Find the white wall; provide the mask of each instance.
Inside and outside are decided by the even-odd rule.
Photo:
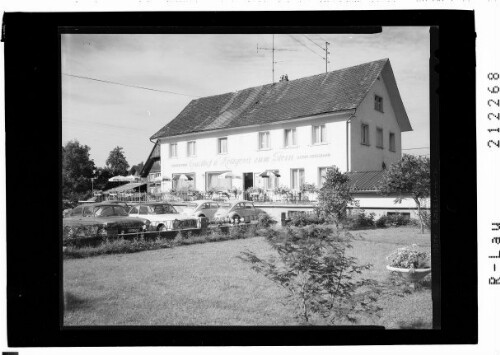
[[[280,173],[280,185],[290,186],[290,170],[296,168],[304,168],[305,182],[318,184],[318,168],[334,165],[345,171],[347,166],[346,120],[350,114],[340,115],[330,115],[304,120],[295,120],[291,122],[251,128],[239,128],[226,133],[222,131],[191,135],[183,137],[162,139],[160,145],[162,164],[162,176],[170,176],[177,173],[196,173],[195,182],[197,190],[205,190],[205,172],[217,172],[231,171],[235,174],[240,175],[247,172],[260,173],[269,169],[277,169]],[[312,125],[326,124],[327,136],[326,143],[312,146]],[[284,148],[284,129],[296,127],[297,133],[297,146]],[[258,131],[270,131],[270,150],[258,150]],[[217,154],[217,138],[228,136],[228,154]],[[196,140],[196,157],[187,157],[187,140]],[[177,142],[178,158],[169,158],[169,143]],[[233,186],[238,186],[242,184],[242,179],[233,179]],[[165,192],[172,186],[163,186]]]
[[[355,117],[350,121],[350,131],[351,161],[350,171],[381,171],[383,161],[388,168],[391,163],[401,160],[401,132],[394,113],[382,76],[380,80],[376,80],[372,88],[360,105],[356,111]],[[369,146],[361,144],[361,123],[365,123],[369,125]],[[379,127],[383,129],[383,149],[376,147],[376,128]],[[383,97],[383,113],[374,109],[374,99],[375,95]],[[389,151],[389,132],[395,133],[396,145],[396,152]]]

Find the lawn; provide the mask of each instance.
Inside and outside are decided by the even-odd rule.
[[[97,256],[89,258],[64,260],[64,288],[67,303],[64,319],[64,325],[293,325],[298,324],[294,317],[293,307],[283,303],[285,291],[261,275],[251,270],[248,264],[238,258],[242,250],[250,250],[262,257],[274,254],[263,237],[185,246],[130,254]],[[354,242],[351,252],[363,263],[372,263],[375,267],[365,275],[383,282],[389,274],[385,268],[385,256],[398,247],[415,243],[430,250],[430,234],[419,235],[417,228],[390,228],[386,229],[359,231],[352,233],[363,238]],[[414,326],[430,328],[432,320],[431,291],[429,287],[423,287],[403,297],[388,297],[379,301],[384,310],[380,319],[365,319],[363,324],[377,324],[392,328]]]

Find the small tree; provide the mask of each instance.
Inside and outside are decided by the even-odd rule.
[[[113,173],[113,175],[127,175],[128,173],[129,164],[128,163],[123,152],[123,148],[118,146],[111,151],[107,160],[106,161],[106,165]]]
[[[399,162],[393,163],[385,173],[379,189],[382,194],[387,195],[396,194],[395,202],[400,203],[408,194],[412,197],[417,207],[417,211],[420,222],[421,233],[424,233],[424,227],[426,212],[421,209],[424,204],[424,200],[430,196],[430,158],[423,156],[415,156],[405,154]]]
[[[345,220],[347,213],[347,208],[350,204],[354,204],[355,202],[354,198],[352,197],[351,190],[347,173],[342,173],[335,165],[331,168],[327,169],[326,178],[322,186],[319,190],[318,197],[318,209],[336,224],[337,228]]]
[[[91,180],[95,166],[93,161],[90,157],[90,147],[86,145],[82,145],[76,140],[68,142],[65,146],[62,147],[62,191],[63,199],[67,199],[75,202],[90,196],[91,184]]]
[[[144,164],[145,163],[141,162],[140,163],[131,167],[129,173],[131,175],[136,175],[140,174],[140,173],[143,168]]]
[[[285,289],[287,293],[287,297],[296,307],[296,315],[303,323],[310,323],[313,316],[319,316],[331,324],[336,324],[344,320],[355,322],[359,315],[368,316],[376,314],[382,309],[375,303],[382,291],[376,281],[359,277],[362,272],[371,268],[370,264],[358,265],[357,259],[346,254],[346,250],[351,247],[352,236],[347,232],[334,231],[330,228],[322,226],[311,225],[304,227],[288,227],[281,230],[267,229],[267,240],[278,253],[278,258],[271,257],[267,260],[259,258],[255,253],[248,251],[242,253],[241,259],[252,264],[252,268]]]

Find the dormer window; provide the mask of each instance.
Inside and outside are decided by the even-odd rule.
[[[383,112],[383,98],[381,96],[375,95],[374,103],[374,107],[376,111]]]

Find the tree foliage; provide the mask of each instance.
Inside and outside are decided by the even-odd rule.
[[[281,230],[269,229],[267,237],[268,241],[278,254],[278,258],[272,257],[266,260],[260,258],[253,252],[247,251],[242,253],[241,259],[252,264],[252,268],[285,289],[287,293],[287,297],[296,307],[296,315],[303,323],[310,323],[317,315],[332,325],[343,321],[356,322],[359,316],[375,316],[382,309],[375,303],[382,291],[375,280],[361,278],[360,274],[373,266],[369,264],[359,265],[356,258],[347,255],[346,250],[351,247],[352,236],[347,232],[333,231],[333,229],[325,226],[310,225],[305,227],[287,227]]]
[[[144,166],[144,162],[140,162],[139,164],[135,165],[133,165],[130,169],[129,174],[134,175],[138,175],[140,173]]]
[[[86,145],[82,145],[76,140],[72,140],[62,147],[62,189],[63,199],[74,201],[90,196],[91,184],[91,179],[93,175],[95,167],[94,163],[89,154],[90,148]]]
[[[117,146],[111,151],[107,160],[106,161],[106,167],[112,170],[113,176],[120,175],[127,175],[128,171],[129,165],[125,157],[122,147]]]
[[[318,209],[337,225],[342,224],[346,217],[347,213],[347,207],[351,204],[355,204],[355,201],[351,193],[351,189],[347,173],[342,173],[335,165],[327,170],[325,182],[323,184],[318,193]]]
[[[420,208],[425,204],[424,200],[430,196],[430,158],[423,156],[415,156],[405,154],[400,161],[392,164],[386,172],[379,188],[381,193],[385,195],[396,195],[395,203],[400,203],[406,196],[410,195],[416,203],[421,226],[421,231],[423,231],[427,213]]]

